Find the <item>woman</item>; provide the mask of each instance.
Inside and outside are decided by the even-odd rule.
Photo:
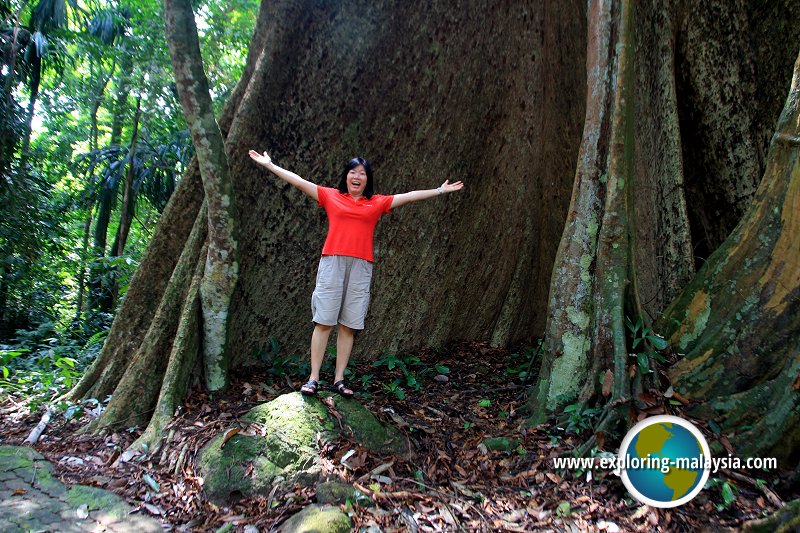
[[[250,150],[249,155],[257,163],[317,201],[327,212],[329,223],[328,234],[322,251],[312,303],[314,328],[311,343],[311,374],[307,383],[302,386],[301,392],[307,395],[315,395],[319,385],[319,375],[329,335],[333,327],[338,325],[336,366],[333,389],[344,396],[350,397],[355,393],[344,383],[344,373],[352,350],[355,332],[363,329],[370,296],[373,256],[373,235],[379,218],[394,208],[413,202],[460,190],[464,184],[459,181],[450,185],[449,179],[436,189],[411,191],[403,194],[383,196],[372,193],[374,187],[371,165],[363,158],[354,158],[346,164],[337,189],[319,186],[275,165],[267,154]]]

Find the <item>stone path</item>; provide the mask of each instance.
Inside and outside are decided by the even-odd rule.
[[[94,487],[80,485],[66,486],[53,475],[53,466],[34,450],[28,447],[0,446],[0,532],[67,532],[160,533],[164,531],[160,523],[149,516],[129,513],[132,508],[120,497],[109,491]]]

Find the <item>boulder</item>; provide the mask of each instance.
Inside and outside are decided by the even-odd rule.
[[[373,415],[356,400],[323,393],[320,398],[332,397],[333,409],[322,403],[318,397],[307,397],[298,392],[283,395],[248,412],[241,420],[253,430],[235,435],[226,441],[224,432],[211,440],[199,454],[198,467],[204,479],[204,490],[211,501],[222,504],[253,494],[268,494],[277,483],[288,485],[298,482],[305,485],[312,485],[320,480],[321,468],[318,454],[323,444],[337,439],[342,431],[368,449],[395,454],[407,454],[410,450],[407,439],[395,427],[382,425]],[[331,414],[331,409],[339,415],[341,423]]]
[[[337,507],[316,505],[310,505],[291,517],[278,528],[278,533],[349,533],[352,528],[351,519]]]

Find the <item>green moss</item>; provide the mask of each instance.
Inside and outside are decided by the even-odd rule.
[[[583,335],[579,335],[572,332],[567,332],[562,335],[563,355],[553,362],[547,398],[547,409],[553,410],[576,397],[583,382],[585,371],[587,338]]]
[[[503,451],[508,452],[515,448],[519,445],[519,441],[516,439],[510,439],[506,437],[494,437],[492,438],[487,438],[482,441],[482,445],[486,447],[487,450],[492,451]]]
[[[590,320],[590,318],[588,314],[578,309],[573,306],[567,306],[567,316],[570,322],[582,330],[588,327]]]
[[[710,298],[706,298],[704,307],[695,320],[693,328],[682,335],[679,340],[679,346],[681,350],[685,350],[689,344],[699,337],[705,329],[711,312],[711,302]]]
[[[282,533],[347,533],[351,531],[352,525],[349,517],[336,507],[328,506],[311,505],[294,515],[281,526]]]
[[[28,468],[33,466],[33,462],[39,460],[44,460],[43,456],[31,448],[19,446],[0,446],[0,464],[2,464],[2,471],[8,471],[20,468]]]
[[[593,260],[593,256],[589,254],[583,254],[580,259],[580,277],[583,282],[589,284],[591,280],[590,268]]]
[[[94,511],[101,510],[106,513],[113,516],[118,520],[123,520],[128,516],[129,508],[120,497],[106,490],[94,487],[79,485],[73,485],[64,493],[64,499],[71,507],[77,508],[86,504],[88,511]]]
[[[316,491],[316,501],[320,504],[333,504],[338,505],[345,504],[349,501],[356,502],[363,506],[372,504],[371,500],[358,490],[349,484],[333,481],[318,483]]]
[[[406,440],[401,432],[392,426],[385,426],[378,421],[373,414],[356,400],[343,398],[339,396],[333,396],[335,403],[335,408],[342,416],[344,424],[352,434],[355,440],[367,448],[374,451],[404,454],[409,452]],[[323,397],[329,395],[325,393]]]
[[[252,423],[262,430],[264,436],[235,435],[222,446],[224,435],[217,436],[202,450],[198,462],[207,495],[215,502],[227,502],[235,496],[269,492],[276,483],[293,483],[314,484],[319,478],[319,445],[339,437],[327,407],[317,398],[293,393],[281,396],[270,402],[258,406],[242,417],[242,421]],[[341,414],[344,426],[348,428],[358,442],[371,449],[384,452],[407,453],[406,441],[398,430],[382,426],[371,412],[356,401],[335,396],[334,408]]]

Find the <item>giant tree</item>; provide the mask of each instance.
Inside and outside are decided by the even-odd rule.
[[[480,2],[464,7],[436,1],[423,10],[411,3],[351,1],[328,3],[299,0],[291,2],[262,2],[245,70],[220,115],[238,208],[240,279],[229,306],[231,364],[252,365],[274,338],[289,352],[305,351],[310,331],[308,301],[324,234],[324,214],[295,191],[276,183],[247,158],[248,148],[267,149],[277,162],[320,184],[333,185],[340,164],[355,154],[368,157],[376,169],[377,192],[386,193],[428,186],[446,177],[465,180],[467,193],[389,216],[377,229],[377,258],[368,328],[355,343],[357,356],[466,339],[487,339],[506,345],[548,332],[550,354],[543,373],[551,378],[566,345],[585,360],[576,365],[558,364],[591,384],[584,390],[561,379],[562,394],[541,397],[545,415],[574,398],[607,391],[623,402],[645,382],[630,382],[624,327],[625,313],[657,316],[694,275],[693,246],[714,242],[703,224],[714,217],[685,190],[688,182],[710,194],[715,191],[712,176],[728,167],[728,152],[698,156],[725,140],[748,139],[735,153],[762,172],[764,144],[784,99],[800,29],[785,24],[784,43],[764,38],[770,27],[784,24],[785,12],[799,13],[796,1],[764,11],[751,3],[665,2]],[[126,366],[145,352],[157,354],[138,383],[139,398],[126,395],[98,425],[147,422],[162,389],[174,408],[198,359],[198,335],[196,288],[202,273],[197,261],[207,237],[204,192],[198,165],[192,166],[171,198],[100,355],[71,396],[101,396],[126,390]],[[737,73],[737,81],[723,77],[722,97],[707,83],[708,72]],[[724,95],[732,118],[720,131],[711,126],[729,118],[716,105]],[[744,178],[745,169],[727,169],[731,182]],[[725,209],[731,197],[719,194],[713,209]],[[736,43],[742,55],[725,54],[725,44]],[[571,335],[552,333],[559,320]],[[685,142],[686,128],[697,134]]]
[[[796,133],[796,87],[792,88],[767,158],[759,139],[774,128],[774,109],[768,117],[759,114],[764,102],[741,111],[729,106],[723,119],[721,95],[716,84],[691,88],[709,95],[703,117],[691,116],[704,105],[695,99],[677,109],[675,88],[682,89],[675,59],[681,59],[683,72],[697,70],[707,79],[707,72],[734,71],[735,80],[724,80],[729,101],[739,104],[753,97],[755,69],[764,68],[748,53],[732,64],[726,57],[698,54],[697,49],[733,40],[728,28],[743,26],[745,36],[763,31],[763,13],[749,5],[733,6],[723,14],[723,25],[698,6],[690,6],[693,22],[679,22],[667,2],[657,7],[626,2],[597,3],[589,21],[596,21],[597,57],[589,53],[587,102],[614,102],[588,107],[573,197],[553,272],[542,370],[531,403],[538,421],[569,403],[607,396],[609,409],[597,430],[613,430],[626,403],[640,401],[645,388],[660,385],[642,346],[635,358],[631,337],[638,333],[644,312],[639,275],[673,278],[664,302],[675,299],[654,328],[668,336],[674,349],[687,356],[669,372],[677,391],[703,405],[695,411],[720,422],[731,432],[748,427],[736,440],[744,453],[773,452],[774,442],[756,441],[749,434],[763,434],[764,426],[777,427],[791,435],[799,429],[790,413],[796,399],[787,393],[798,332],[796,297],[798,291],[796,241],[792,255],[794,157],[783,147]],[[755,172],[763,173],[766,160],[766,172],[750,210],[680,295],[692,273],[692,245],[707,249],[710,235],[732,230],[728,211],[709,227],[710,214],[688,201],[690,180],[717,200],[707,210],[742,211],[741,203],[721,200],[734,183],[739,191],[749,189]],[[648,240],[643,224],[655,221],[666,229],[656,244]],[[795,36],[781,52],[781,67],[788,73],[789,50],[799,49]],[[656,204],[642,205],[652,189],[671,191]],[[647,249],[660,256],[661,269],[648,269]],[[695,227],[694,243],[689,238],[689,221],[705,219],[706,227]],[[681,110],[689,115],[682,122],[695,121],[687,134],[679,126]],[[667,342],[652,335],[642,341],[663,349]],[[765,394],[785,400],[783,409],[776,410]],[[788,87],[788,79],[765,73],[771,81]],[[716,139],[698,146],[692,142],[703,135]],[[624,31],[635,20],[645,22],[636,31]],[[635,73],[623,69],[628,60],[636,62]],[[705,179],[691,173],[704,163]],[[648,113],[655,103],[659,120],[654,122]],[[673,34],[686,35],[682,51]],[[704,36],[690,25],[698,21],[703,24]],[[715,114],[717,132],[707,130]],[[783,458],[793,453],[793,446],[783,449]],[[672,181],[667,188],[658,182],[666,177]],[[653,43],[660,44],[656,57],[651,53]]]

